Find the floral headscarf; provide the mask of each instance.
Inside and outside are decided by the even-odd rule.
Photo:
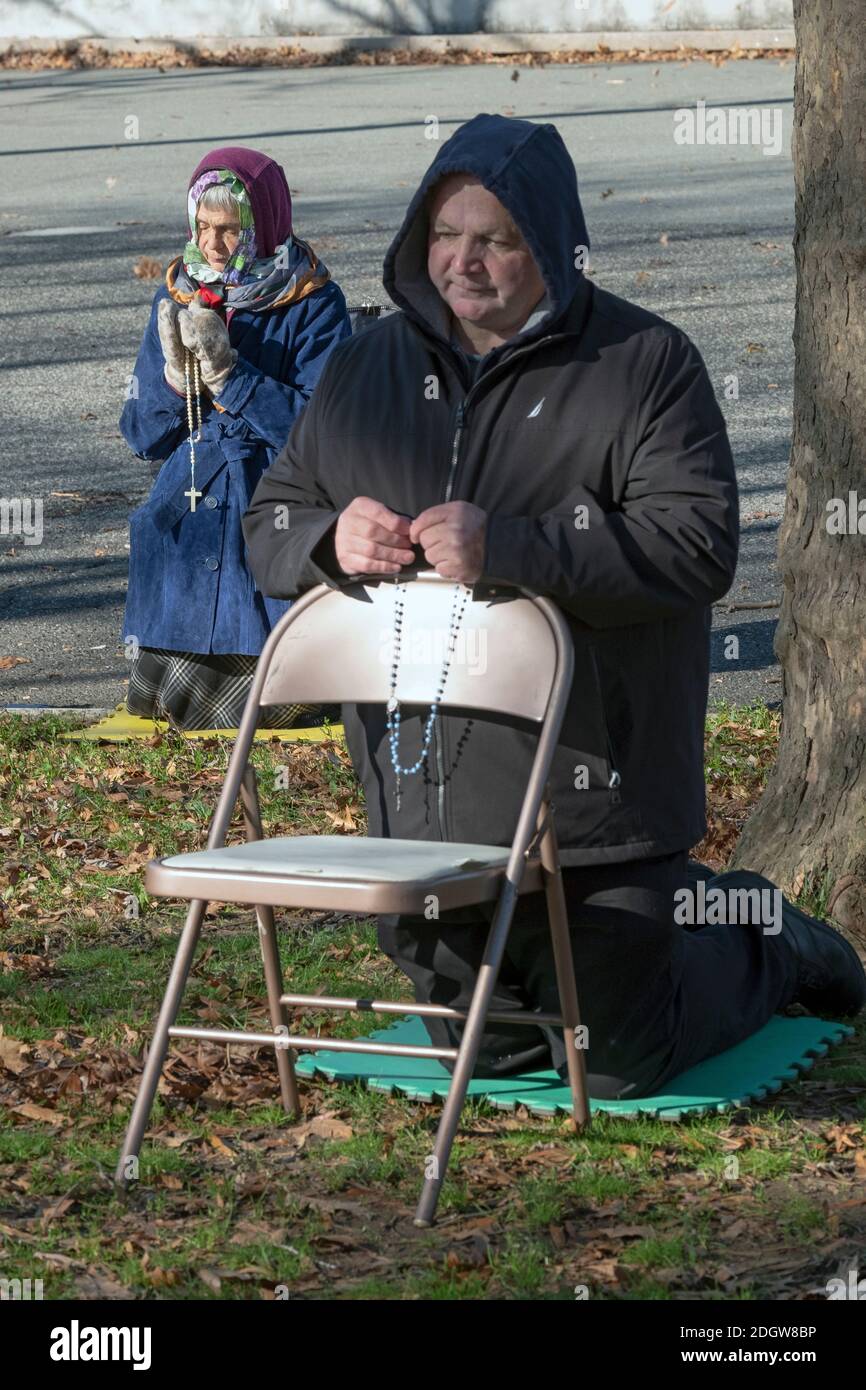
[[[197,294],[206,305],[231,313],[236,309],[260,311],[296,303],[328,282],[331,273],[308,244],[292,232],[289,193],[284,174],[280,171],[285,188],[286,208],[276,235],[283,236],[270,255],[258,256],[254,213],[249,191],[242,179],[232,170],[221,165],[203,172],[188,189],[188,223],[191,236],[181,255],[170,263],[166,276],[167,289],[177,302],[186,304]],[[198,205],[205,190],[213,185],[226,185],[239,207],[240,234],[237,247],[222,269],[213,269],[199,247],[196,222]],[[263,228],[264,245],[269,247],[275,240],[274,228],[268,229],[266,207]],[[256,152],[226,148],[218,153],[256,156]]]
[[[191,238],[183,250],[183,265],[189,276],[198,282],[207,284],[220,282],[228,286],[238,285],[249,278],[251,273],[261,275],[268,272],[264,266],[253,268],[257,250],[252,209],[247,191],[241,180],[228,169],[207,170],[190,188],[188,198],[188,216]],[[218,184],[226,185],[239,206],[240,235],[237,247],[222,269],[211,267],[199,246],[196,223],[198,204],[206,188]]]

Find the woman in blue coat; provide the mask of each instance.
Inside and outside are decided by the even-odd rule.
[[[167,269],[165,284],[157,290],[120,423],[123,436],[139,458],[160,466],[150,498],[130,516],[130,574],[123,633],[127,652],[133,659],[126,704],[131,713],[169,720],[183,729],[238,726],[257,659],[268,633],[290,604],[261,594],[247,566],[241,522],[260,477],[277,456],[311,394],[331,350],[352,331],[343,294],[310,246],[292,233],[290,192],[282,167],[262,153],[242,147],[222,147],[203,158],[192,176],[188,195],[189,243]],[[263,711],[262,725],[281,727],[316,717],[302,706],[276,706]]]

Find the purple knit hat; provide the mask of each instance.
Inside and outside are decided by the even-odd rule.
[[[203,173],[212,169],[229,169],[242,181],[248,192],[254,220],[257,257],[270,257],[292,232],[292,216],[291,197],[285,174],[281,166],[264,153],[246,147],[230,146],[213,149],[200,161],[189,181],[190,188]]]

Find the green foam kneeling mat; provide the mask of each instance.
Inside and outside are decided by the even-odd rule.
[[[653,1096],[619,1100],[591,1100],[591,1110],[621,1115],[644,1115],[674,1120],[690,1115],[717,1112],[759,1101],[809,1070],[817,1058],[855,1032],[852,1027],[815,1018],[774,1016],[760,1031],[734,1047],[692,1067],[667,1083],[664,1091]],[[451,1077],[437,1059],[321,1051],[301,1055],[295,1064],[298,1074],[309,1078],[318,1074],[337,1082],[363,1081],[372,1089],[427,1102],[447,1096]],[[512,1110],[521,1104],[538,1116],[572,1111],[570,1090],[553,1069],[497,1078],[475,1078],[469,1082],[468,1097],[484,1097],[497,1108]],[[432,1045],[421,1018],[408,1018],[359,1040],[405,1044]]]

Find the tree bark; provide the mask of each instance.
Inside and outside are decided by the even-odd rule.
[[[795,247],[796,275],[794,422],[786,505],[777,551],[784,593],[774,647],[783,671],[781,736],[778,757],[763,796],[744,829],[731,863],[763,872],[792,897],[805,881],[829,886],[828,912],[858,946],[866,946],[866,41],[866,0],[794,0],[796,63],[792,151],[796,192]],[[845,509],[847,530],[833,535],[837,520]]]

